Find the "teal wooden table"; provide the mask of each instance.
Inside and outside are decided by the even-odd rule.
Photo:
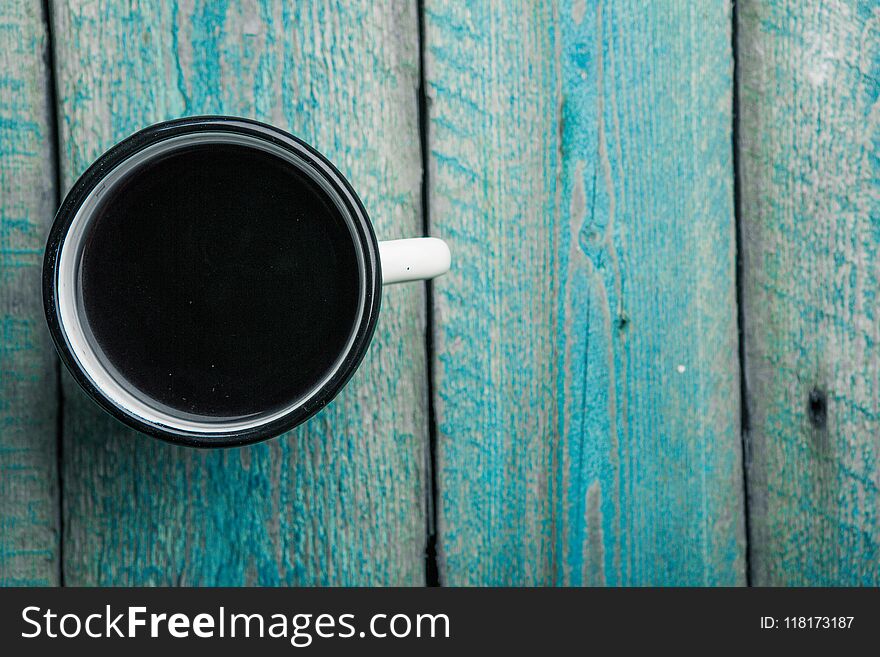
[[[880,6],[856,0],[756,0],[726,1],[392,2],[325,0],[139,1],[21,0],[0,7],[0,585],[140,585],[597,585],[880,584],[880,270]],[[288,435],[254,447],[210,452],[176,448],[136,434],[100,411],[60,369],[44,325],[38,290],[44,239],[60,197],[94,158],[127,134],[161,119],[208,113],[248,116],[286,128],[327,153],[360,192],[382,239],[428,232],[448,240],[454,255],[453,271],[433,285],[388,288],[375,341],[349,387],[319,416]]]

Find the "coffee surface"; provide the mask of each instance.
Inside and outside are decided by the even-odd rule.
[[[358,310],[360,279],[356,254],[349,229],[329,195],[291,163],[264,151],[240,145],[202,144],[183,148],[150,161],[106,193],[85,237],[81,274],[84,317],[100,351],[136,395],[185,415],[222,420],[260,416],[284,409],[312,391],[333,367],[349,340]]]

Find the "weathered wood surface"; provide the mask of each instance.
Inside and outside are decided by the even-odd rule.
[[[744,582],[744,538],[735,283],[735,235],[731,131],[732,69],[730,4],[682,2],[457,3],[426,0],[426,73],[429,97],[430,217],[433,232],[449,240],[455,257],[453,273],[436,283],[436,390],[441,578],[450,584],[736,584]]]
[[[58,515],[56,435],[58,387],[54,353],[43,318],[40,291],[42,256],[45,238],[55,205],[55,174],[51,149],[49,70],[47,63],[47,34],[39,2],[0,4],[0,585],[41,585],[58,583]]]
[[[63,500],[65,577],[68,584],[419,584],[424,583],[426,418],[427,393],[423,286],[411,285],[386,289],[380,323],[364,364],[337,400],[308,424],[288,436],[254,447],[209,453],[171,447],[123,428],[84,396],[68,378],[65,383]],[[418,29],[414,2],[341,1],[322,3],[263,2],[219,3],[205,1],[96,3],[62,0],[54,4],[53,23],[56,34],[63,176],[66,187],[102,151],[133,131],[155,121],[184,115],[220,113],[254,117],[288,129],[317,146],[341,168],[360,192],[382,238],[416,235],[421,230],[418,116]]]
[[[875,4],[846,0],[841,2],[745,0],[739,3],[740,144],[747,400],[750,426],[747,437],[753,583],[783,585],[880,585],[880,388],[878,247],[880,243],[880,165],[878,159],[880,113],[880,9]]]
[[[742,584],[745,546],[740,452],[731,142],[731,16],[727,3],[664,2],[448,3],[425,0],[431,231],[450,240],[455,256],[453,273],[435,283],[435,400],[438,422],[438,503],[441,579],[448,584]],[[57,378],[39,302],[40,259],[55,200],[45,27],[38,2],[0,6],[0,551],[0,584],[55,584],[62,565],[69,584],[421,584],[424,580],[426,407],[423,290],[417,285],[388,288],[375,343],[351,386],[317,418],[288,437],[251,448],[213,453],[177,449],[137,435],[103,414],[66,378],[63,424],[64,562],[58,563]],[[743,0],[738,7],[739,146],[748,432],[746,436],[752,582],[759,584],[880,584],[880,388],[876,302],[878,291],[880,9],[854,1]],[[51,4],[57,51],[63,184],[68,187],[91,160],[123,136],[156,120],[199,113],[231,113],[267,120],[303,136],[334,159],[362,193],[382,238],[417,234],[421,228],[417,92],[418,44],[416,3],[144,2],[92,3],[60,0]]]

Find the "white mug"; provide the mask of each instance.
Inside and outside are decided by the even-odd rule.
[[[246,119],[227,117],[194,117],[157,124],[132,135],[106,152],[79,178],[60,207],[49,236],[43,271],[44,303],[48,325],[61,358],[83,389],[110,414],[144,433],[176,443],[202,447],[241,445],[273,437],[305,421],[326,405],[347,382],[363,358],[376,325],[383,284],[429,279],[448,271],[451,252],[441,239],[417,238],[378,242],[365,208],[350,184],[326,158],[301,140],[274,127]]]

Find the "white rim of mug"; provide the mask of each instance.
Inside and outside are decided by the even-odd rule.
[[[362,319],[366,302],[365,259],[352,219],[337,191],[322,176],[316,175],[294,152],[255,136],[227,131],[201,131],[169,137],[131,155],[107,173],[85,198],[77,210],[66,233],[59,255],[56,282],[58,315],[61,332],[73,358],[84,375],[118,409],[149,425],[172,431],[202,434],[226,434],[257,429],[283,418],[304,404],[328,384],[344,365],[356,339],[357,328]],[[358,261],[360,284],[357,313],[348,340],[330,369],[310,391],[283,408],[268,415],[258,414],[252,419],[221,420],[199,419],[155,402],[151,404],[129,391],[121,382],[126,380],[100,351],[83,317],[81,267],[84,237],[102,196],[145,162],[181,147],[204,143],[241,145],[258,148],[281,158],[295,166],[323,189],[336,205],[350,232]]]

